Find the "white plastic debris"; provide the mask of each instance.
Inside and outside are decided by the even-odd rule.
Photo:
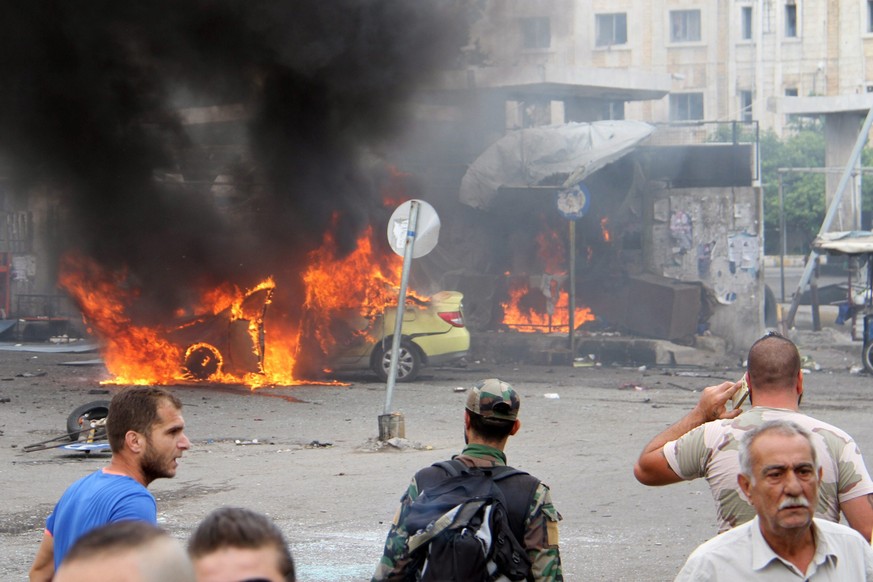
[[[558,393],[546,393],[542,396],[547,399],[559,399],[560,397]]]

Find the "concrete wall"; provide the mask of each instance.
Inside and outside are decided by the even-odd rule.
[[[709,320],[711,333],[726,340],[729,350],[745,351],[764,329],[764,286],[762,272],[760,190],[752,187],[736,188],[673,189],[652,184],[646,196],[650,213],[648,244],[643,257],[649,271],[667,277],[690,282],[698,281],[711,291],[714,312]]]

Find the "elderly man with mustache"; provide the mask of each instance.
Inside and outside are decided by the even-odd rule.
[[[813,582],[824,580],[873,581],[873,551],[869,542],[851,528],[814,517],[822,473],[809,432],[790,420],[769,421],[747,432],[741,440],[739,453],[741,472],[738,478],[739,486],[755,508],[756,516],[753,520],[715,537],[698,547],[691,555],[677,577],[675,581],[802,580]]]

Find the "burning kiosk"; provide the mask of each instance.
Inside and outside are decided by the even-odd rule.
[[[563,295],[570,292],[569,258],[575,253],[581,265],[572,282],[576,284],[576,330],[596,336],[617,334],[670,340],[687,345],[704,344],[727,350],[748,345],[763,328],[763,284],[759,281],[761,205],[760,189],[755,186],[757,150],[754,143],[708,141],[720,131],[701,124],[692,128],[654,127],[629,120],[542,127],[517,131],[492,146],[472,164],[461,185],[461,201],[478,210],[476,221],[501,230],[505,244],[483,251],[478,263],[492,265],[490,276],[475,266],[456,283],[465,296],[469,325],[484,331],[506,329],[568,333],[566,321],[554,323]],[[555,200],[557,192],[583,178],[591,194],[591,208],[578,225],[578,238],[568,242],[566,221],[558,215]],[[513,317],[522,312],[524,330]],[[572,138],[582,130],[587,139]],[[593,353],[587,347],[576,353]],[[586,151],[580,162],[579,149]]]

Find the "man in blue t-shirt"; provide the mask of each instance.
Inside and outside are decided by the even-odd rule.
[[[91,530],[104,524],[127,520],[139,520],[156,524],[156,502],[146,488],[156,478],[171,478],[175,476],[179,459],[190,446],[190,442],[184,432],[185,424],[181,414],[182,403],[172,392],[160,387],[133,387],[121,391],[112,398],[106,423],[107,436],[113,456],[108,466],[77,481],[67,489],[46,521],[45,533],[30,571],[30,582],[49,582],[69,549],[79,537]]]

